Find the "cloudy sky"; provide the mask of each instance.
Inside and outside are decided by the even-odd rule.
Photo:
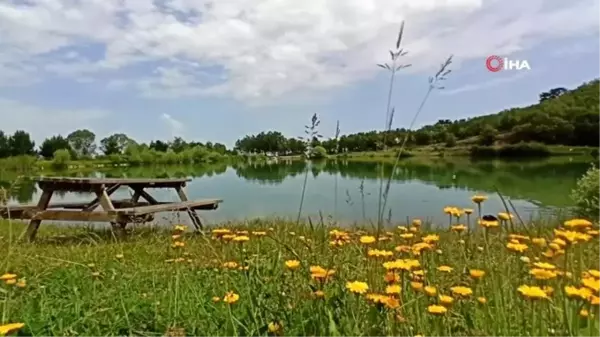
[[[388,61],[402,19],[406,22],[403,46],[409,52],[401,61],[413,66],[399,72],[394,92],[396,115],[393,127],[407,127],[427,88],[427,79],[449,55],[454,54],[453,70],[443,90],[433,95],[417,121],[417,126],[441,119],[453,119],[496,112],[508,107],[533,104],[540,92],[558,86],[571,88],[599,76],[599,4],[598,0],[159,0],[0,0],[0,129],[10,133],[19,128],[29,131],[37,141],[54,134],[66,134],[78,128],[91,128],[100,138],[114,132],[124,132],[140,141],[177,136],[200,141],[218,141],[230,145],[245,134],[273,129],[298,137],[314,112],[322,118],[321,131],[326,138],[334,134],[337,119],[343,133],[383,128],[389,75],[375,64]],[[532,70],[489,72],[484,63],[489,55],[528,61]]]

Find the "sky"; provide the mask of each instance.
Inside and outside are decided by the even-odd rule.
[[[314,113],[321,119],[320,132],[325,138],[333,137],[338,120],[342,134],[384,128],[390,73],[375,65],[390,62],[389,50],[394,48],[401,22],[405,22],[401,48],[408,52],[398,62],[412,65],[397,72],[391,101],[396,110],[392,128],[408,127],[428,89],[428,79],[450,55],[454,55],[444,90],[434,90],[413,126],[417,127],[444,119],[465,118],[536,103],[539,93],[557,87],[573,88],[599,76],[599,0],[587,0],[185,0],[0,0],[0,129],[10,134],[18,129],[27,130],[38,144],[46,137],[85,128],[95,131],[98,139],[120,131],[139,141],[167,140],[179,135],[187,140],[221,142],[230,147],[244,135],[278,129],[289,137],[301,136]],[[490,71],[484,66],[489,55],[527,62],[531,69]]]

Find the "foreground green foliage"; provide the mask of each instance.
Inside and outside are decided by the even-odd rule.
[[[577,187],[571,192],[571,197],[575,203],[580,215],[594,218],[598,218],[600,211],[599,207],[600,201],[600,172],[598,168],[593,165],[577,182]]]
[[[24,226],[0,222],[0,245],[5,284],[0,286],[0,311],[3,323],[22,323],[21,333],[31,335],[324,335],[598,335],[598,226],[582,220],[566,224],[567,229],[552,232],[562,223],[528,225],[517,230],[509,215],[498,215],[503,220],[488,222],[470,232],[461,223],[474,225],[476,212],[448,207],[450,223],[435,230],[415,218],[405,226],[389,228],[377,238],[373,231],[336,229],[334,225],[299,225],[277,220],[263,220],[224,226],[206,236],[182,233],[183,228],[177,224],[172,231],[137,229],[120,242],[112,239],[109,232],[43,226],[36,244],[16,244],[11,240],[23,230]]]

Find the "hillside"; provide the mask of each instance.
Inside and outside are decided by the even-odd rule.
[[[598,147],[599,143],[599,80],[596,79],[571,90],[563,88],[555,88],[540,94],[539,102],[530,106],[510,109],[494,114],[459,120],[439,120],[436,124],[425,126],[410,133],[407,144],[409,148],[439,145],[451,148],[460,145],[466,146],[475,145],[500,145],[536,142],[547,145],[588,146]],[[330,153],[336,152],[336,147],[342,152],[377,151],[383,149],[384,139],[386,147],[396,147],[409,130],[403,129],[396,129],[387,132],[375,131],[344,135],[337,140],[332,138],[324,141],[314,141],[313,145],[321,145]],[[236,142],[236,149],[248,152],[273,152],[296,153],[303,150],[303,146],[294,139],[284,137],[281,133],[272,131],[244,137]]]

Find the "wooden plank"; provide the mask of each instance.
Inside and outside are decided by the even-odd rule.
[[[92,192],[101,186],[122,185],[126,185],[132,187],[138,187],[142,188],[146,187],[159,188],[174,188],[180,186],[185,186],[190,179],[184,178],[167,179],[125,178],[84,178],[62,177],[41,177],[34,179],[41,189],[52,189],[56,191],[77,192]]]
[[[22,212],[28,210],[33,210],[38,208],[38,205],[22,205],[0,206],[0,218],[4,218],[8,217],[8,212],[10,209],[11,214],[18,212]],[[90,202],[59,202],[57,203],[52,203],[48,205],[47,209],[84,209]],[[138,201],[134,203],[131,199],[127,198],[128,199],[111,199],[112,204],[116,208],[127,208],[145,206],[152,205],[148,202]],[[171,202],[159,202],[156,204],[165,204]]]
[[[28,226],[25,234],[30,242],[34,240],[42,220],[36,219],[32,219]],[[50,201],[54,191],[52,190],[44,190],[39,200],[37,205],[37,209],[42,210],[46,209]]]
[[[144,191],[143,187],[139,188],[133,188],[135,193],[133,197],[137,196],[138,198],[141,197],[148,201],[149,203],[154,205],[159,203],[155,198],[151,196],[148,192]]]
[[[196,229],[197,230],[201,230],[203,226],[202,227],[202,222],[199,216],[196,212],[195,210],[189,208],[188,207],[187,212],[192,222]],[[189,200],[185,191],[182,187],[177,187],[176,191],[179,197],[182,202],[185,202],[190,201]]]
[[[154,205],[138,207],[115,209],[115,213],[116,212],[120,214],[131,215],[140,215],[161,212],[176,211],[187,210],[188,208],[193,210],[198,209],[212,210],[217,208],[222,201],[221,199],[207,199],[205,200],[197,200],[182,202],[176,202]]]
[[[70,221],[91,222],[115,222],[117,219],[117,213],[110,214],[110,212],[98,211],[62,210],[43,210],[45,211],[36,212],[28,211],[24,212],[23,216],[36,220]]]

